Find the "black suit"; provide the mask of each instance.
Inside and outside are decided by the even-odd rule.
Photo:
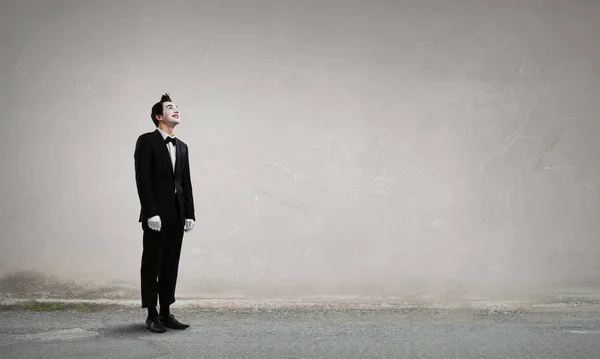
[[[156,130],[142,135],[137,140],[134,156],[137,189],[141,207],[139,218],[143,229],[143,250],[141,266],[141,296],[143,308],[155,306],[160,298],[160,306],[167,306],[175,302],[174,295],[184,230],[185,219],[195,219],[193,197],[187,144],[178,139],[176,141],[176,158],[174,170],[166,144],[160,132]],[[148,228],[147,219],[157,215],[161,217],[162,229],[158,232]]]

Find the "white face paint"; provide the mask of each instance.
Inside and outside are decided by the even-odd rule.
[[[177,106],[171,102],[164,102],[163,105],[163,112],[162,121],[167,125],[171,127],[173,127],[180,123],[180,115],[179,110]]]

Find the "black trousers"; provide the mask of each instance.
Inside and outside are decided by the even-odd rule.
[[[162,225],[160,231],[154,231],[148,227],[147,221],[142,221],[143,237],[143,250],[141,262],[141,294],[142,308],[161,306],[169,306],[175,302],[175,292],[177,280],[179,263],[184,232],[184,219],[178,215],[177,218],[161,218]],[[179,201],[176,200],[174,204],[178,210],[179,215]]]

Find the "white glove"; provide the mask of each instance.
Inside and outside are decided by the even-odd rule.
[[[160,217],[157,214],[156,216],[149,218],[147,222],[150,229],[157,231],[160,231],[162,226]]]
[[[192,219],[186,219],[185,221],[184,232],[188,232],[192,230],[193,229],[195,225],[195,221]]]

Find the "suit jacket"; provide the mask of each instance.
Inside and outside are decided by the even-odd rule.
[[[178,138],[176,142],[176,160],[174,172],[168,149],[162,136],[158,130],[143,134],[137,139],[134,155],[136,184],[141,207],[139,222],[143,222],[156,215],[160,216],[162,220],[176,220],[183,223],[185,219],[195,219],[194,204],[187,145]],[[179,200],[179,216],[176,206],[175,195]]]

